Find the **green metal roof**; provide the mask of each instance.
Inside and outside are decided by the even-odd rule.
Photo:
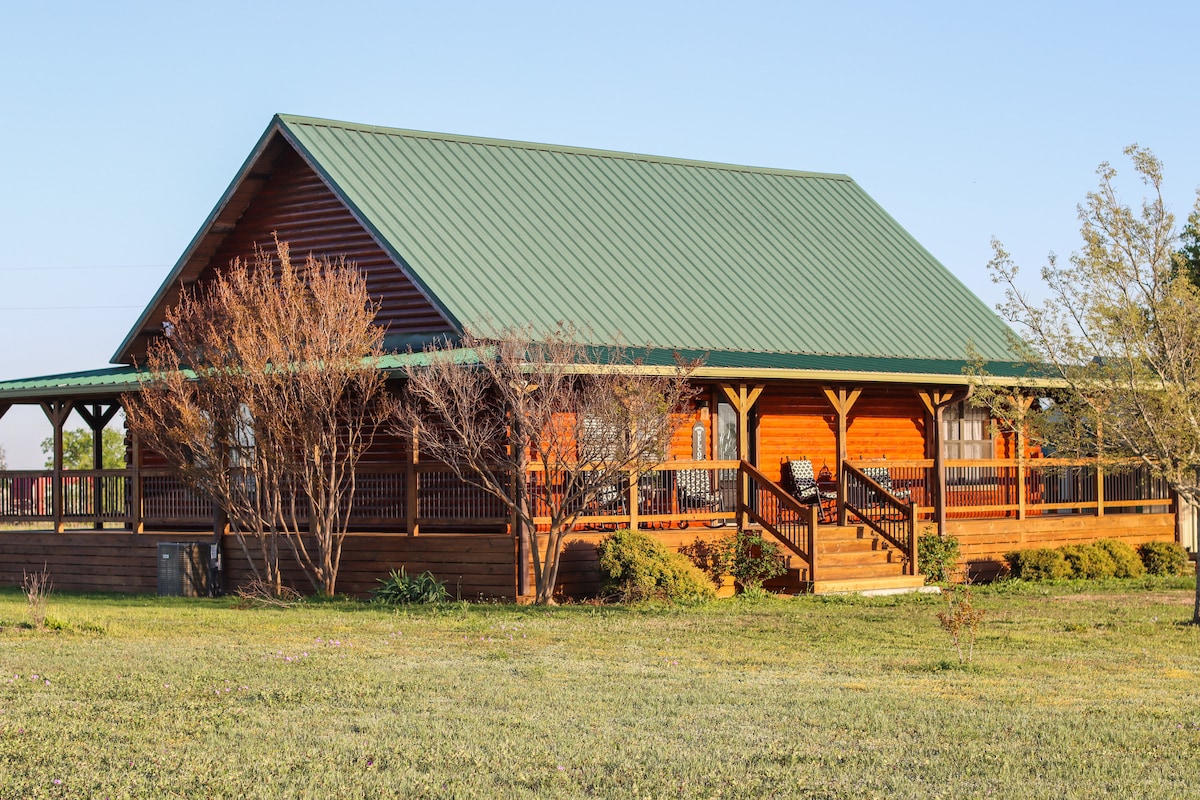
[[[28,378],[0,381],[0,399],[11,400],[26,398],[43,398],[53,396],[112,396],[138,388],[138,371],[135,367],[120,366],[100,369]]]
[[[373,127],[293,116],[278,116],[278,127],[441,309],[459,324],[533,325],[548,329],[561,319],[593,332],[597,339],[699,351],[850,356],[963,363],[969,341],[989,361],[1012,361],[1005,324],[847,176],[748,167],[630,154]]]

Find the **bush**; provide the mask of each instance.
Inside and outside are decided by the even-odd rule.
[[[616,595],[626,602],[648,599],[661,599],[674,602],[690,602],[709,599],[715,596],[714,588],[706,575],[681,554],[672,552],[658,540],[645,533],[626,529],[616,531],[601,542],[598,548],[603,590],[606,595]]]
[[[1107,551],[1090,543],[1063,546],[1059,549],[1070,568],[1069,578],[1094,579],[1110,578],[1114,576],[1116,567],[1115,562]]]
[[[950,583],[957,568],[960,550],[957,538],[950,536],[944,537],[935,531],[922,534],[918,540],[918,571],[925,576],[926,584]]]
[[[1009,564],[1012,577],[1029,581],[1059,579],[1069,577],[1071,573],[1071,568],[1060,551],[1046,548],[1036,548],[1007,553],[1005,558]]]
[[[392,570],[388,579],[378,579],[382,585],[373,590],[374,600],[381,603],[396,604],[437,603],[448,601],[449,597],[444,581],[438,580],[431,572],[427,571],[415,576],[406,575],[403,565],[399,571]]]
[[[1145,574],[1145,567],[1136,550],[1126,542],[1113,539],[1103,539],[1095,542],[1095,547],[1105,551],[1114,563],[1114,569],[1113,576],[1117,578],[1136,578]]]
[[[1138,549],[1147,573],[1154,575],[1165,575],[1169,576],[1190,574],[1192,570],[1186,550],[1176,542],[1146,542]]]
[[[759,591],[765,581],[786,573],[786,563],[775,541],[764,539],[760,534],[749,531],[741,531],[723,541],[724,551],[720,563],[725,574],[732,576],[744,591]]]

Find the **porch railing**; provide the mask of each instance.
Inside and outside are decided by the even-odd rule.
[[[915,575],[917,562],[916,507],[913,503],[902,500],[874,479],[852,464],[846,463],[843,470],[844,492],[846,510],[877,533],[890,544],[898,549],[905,557],[904,572],[909,575]],[[893,483],[892,491],[898,490]]]
[[[1052,514],[1089,514],[1098,515],[1169,509],[1174,501],[1166,481],[1154,476],[1145,464],[1132,461],[1099,463],[1095,460],[1039,459],[1021,461],[1006,459],[970,460],[949,460],[945,462],[947,516],[956,519],[1040,516]],[[894,489],[908,491],[920,519],[928,519],[934,516],[937,493],[935,462],[931,459],[858,461],[845,462],[857,469],[871,468],[886,469]]]
[[[997,459],[946,461],[946,516],[957,519],[1014,517],[1068,514],[1105,514],[1169,510],[1174,502],[1169,487],[1143,464],[1082,462],[1059,459],[1030,459],[1023,462]],[[0,523],[66,525],[121,523],[131,526],[208,529],[213,523],[212,502],[194,492],[171,470],[145,468],[138,470],[63,470],[56,498],[55,475],[51,470],[0,471]],[[739,475],[753,478],[754,492],[747,485],[742,511],[762,516],[781,530],[783,540],[800,541],[786,531],[787,503],[778,499],[775,483],[743,461],[671,461],[637,473],[629,472],[604,490],[578,516],[576,528],[719,526],[733,522],[739,513]],[[445,465],[420,463],[413,465],[361,465],[350,523],[355,527],[417,533],[424,527],[447,532],[472,532],[507,525],[512,520],[503,503],[454,475]],[[854,470],[885,469],[894,492],[910,500],[919,520],[934,517],[938,479],[933,460],[846,461]],[[534,498],[546,491],[544,471],[531,471]],[[550,522],[544,508],[535,511],[541,525]],[[857,477],[847,479],[847,501],[854,503],[850,487]]]
[[[803,505],[752,465],[742,460],[740,464],[740,471],[744,481],[742,488],[743,497],[738,506],[738,510],[782,542],[805,562],[808,574],[802,575],[801,580],[816,581],[816,536],[818,528],[819,505]]]

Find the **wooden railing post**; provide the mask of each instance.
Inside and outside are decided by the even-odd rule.
[[[1018,512],[1018,519],[1022,520],[1026,518],[1027,511],[1026,506],[1027,471],[1028,466],[1023,459],[1018,459],[1017,472]]]
[[[134,535],[143,533],[144,527],[143,492],[141,469],[141,448],[140,437],[134,432],[131,437],[131,448],[129,512],[129,522],[131,531]]]
[[[409,457],[406,462],[406,532],[408,536],[415,536],[419,534],[418,523],[418,507],[417,503],[419,490],[417,468],[419,460],[418,429],[414,426],[411,432]]]
[[[919,544],[916,532],[917,528],[917,508],[915,502],[910,506],[908,525],[910,548],[909,556],[908,573],[911,577],[918,574],[918,562],[919,554],[918,550]]]
[[[638,485],[640,478],[639,472],[635,469],[631,469],[629,473],[628,502],[629,526],[631,530],[637,530],[639,525],[639,500]]]
[[[817,535],[819,515],[819,502],[808,507],[807,538],[807,549],[809,557],[809,581],[814,584],[817,579]]]
[[[1096,510],[1097,516],[1104,516],[1104,502],[1105,496],[1104,477],[1104,473],[1101,461],[1097,456],[1096,465],[1096,497],[1097,503]]]

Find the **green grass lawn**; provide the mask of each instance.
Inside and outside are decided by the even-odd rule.
[[[1010,584],[975,590],[986,612],[972,668],[962,668],[935,616],[943,601],[930,596],[722,601],[698,608],[451,606],[394,610],[349,602],[320,603],[286,609],[237,609],[232,602],[58,594],[49,601],[50,631],[31,630],[21,593],[0,590],[0,796],[5,797],[820,797],[1200,798],[1200,629],[1192,627],[1188,581],[1044,585]]]

